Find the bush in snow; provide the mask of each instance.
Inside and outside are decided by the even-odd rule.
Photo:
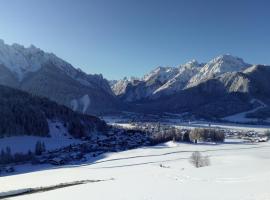
[[[267,139],[270,139],[270,130],[266,130],[268,131],[265,131],[265,135],[269,138]]]
[[[193,152],[190,158],[190,163],[196,167],[197,168],[201,167],[208,166],[210,165],[210,161],[208,156],[203,156],[200,152],[196,151],[197,152]]]

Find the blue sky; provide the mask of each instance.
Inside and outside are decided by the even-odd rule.
[[[220,54],[228,53],[241,57],[246,61],[252,63],[270,64],[270,1],[266,0],[144,0],[0,0],[0,37],[10,44],[15,42],[28,46],[32,44],[46,51],[54,53],[65,60],[89,73],[102,73],[107,79],[117,79],[127,76],[141,76],[155,67],[161,65],[175,66],[195,58],[200,62],[205,62]]]

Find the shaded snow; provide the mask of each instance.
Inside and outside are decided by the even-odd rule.
[[[199,64],[196,60],[192,60],[192,61],[182,65],[178,68],[178,72],[170,79],[164,84],[155,91],[154,90],[154,94],[164,93],[164,94],[168,95],[181,90],[183,89],[191,78],[198,73],[201,68],[201,64]]]
[[[60,147],[67,146],[70,144],[77,144],[82,142],[81,140],[75,139],[71,137],[67,130],[63,125],[62,123],[49,121],[49,125],[50,137],[27,136],[18,136],[8,137],[0,139],[0,149],[3,148],[10,147],[13,154],[14,153],[18,152],[27,153],[30,149],[32,152],[34,151],[36,142],[39,141],[44,142],[47,150],[51,150],[56,149]]]

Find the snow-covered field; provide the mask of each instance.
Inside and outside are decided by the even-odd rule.
[[[270,192],[269,188],[270,182],[270,143],[250,144],[239,143],[236,141],[227,141],[227,143],[220,145],[201,144],[197,145],[170,142],[165,144],[152,147],[143,148],[117,153],[106,154],[94,161],[84,165],[76,166],[66,166],[56,169],[51,169],[29,173],[3,177],[0,178],[0,192],[3,192],[31,187],[48,186],[66,182],[76,181],[89,179],[94,180],[105,180],[105,181],[80,185],[27,195],[9,199],[37,200],[61,199],[70,200],[78,199],[109,200],[165,200],[163,199],[177,200],[181,199],[188,200],[270,200]],[[210,156],[211,166],[200,168],[195,168],[190,164],[188,159],[194,150],[203,151],[202,154]],[[22,166],[21,171],[26,166]],[[163,167],[159,167],[161,163]]]

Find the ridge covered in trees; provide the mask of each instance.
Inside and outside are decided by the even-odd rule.
[[[71,135],[77,138],[83,137],[94,131],[104,131],[107,127],[105,122],[94,116],[84,115],[73,111],[67,107],[62,105],[59,105],[55,102],[49,100],[49,99],[32,95],[22,91],[5,86],[0,85],[0,137],[11,136],[25,135],[44,136],[49,136],[49,131],[48,120],[58,120],[62,122],[66,126],[68,130]]]

